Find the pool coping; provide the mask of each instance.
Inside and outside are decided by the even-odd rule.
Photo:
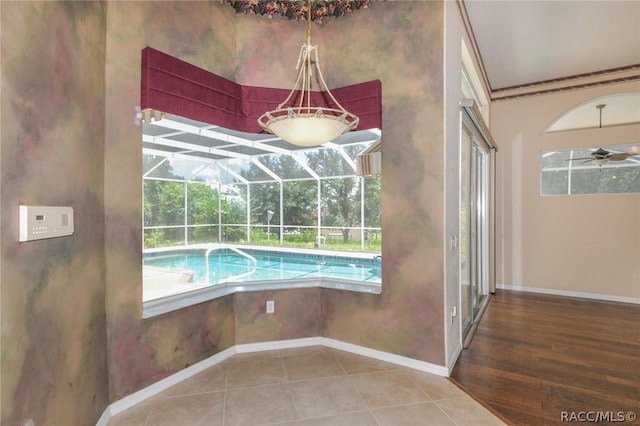
[[[181,245],[147,249],[143,251],[143,254],[150,254],[174,251],[175,250],[201,250],[210,248],[223,249],[232,247],[249,250],[257,250],[278,252],[295,253],[310,255],[317,255],[331,257],[347,257],[363,259],[370,259],[381,256],[379,252],[363,252],[359,251],[329,250],[292,247],[286,247],[262,245],[240,244],[216,243],[201,243],[203,244]]]

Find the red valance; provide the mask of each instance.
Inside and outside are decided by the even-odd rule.
[[[257,121],[263,113],[274,108],[287,97],[289,90],[251,86],[244,86],[151,48],[147,47],[142,50],[141,109],[153,109],[216,125],[234,130],[255,133],[263,132]],[[376,80],[330,90],[344,108],[360,118],[358,129],[363,130],[382,127],[381,81]],[[333,107],[323,92],[314,92],[312,96],[319,105]]]

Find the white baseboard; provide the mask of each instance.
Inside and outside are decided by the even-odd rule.
[[[107,407],[101,416],[98,420],[96,424],[96,426],[107,426],[109,421],[110,421],[111,417],[110,407]]]
[[[391,363],[440,376],[447,377],[448,372],[446,367],[390,353],[332,339],[320,336],[321,344],[325,346],[344,351]]]
[[[246,344],[236,346],[236,353],[243,353],[282,349],[320,345],[352,353],[406,367],[425,372],[441,376],[447,377],[449,374],[448,368],[442,366],[397,355],[329,338],[321,337],[307,338]]]
[[[236,345],[235,348],[236,353],[248,353],[272,350],[287,349],[319,345],[323,345],[321,337],[311,337],[309,338],[305,338],[264,342],[245,344]]]
[[[161,392],[176,384],[197,374],[223,361],[237,353],[247,353],[321,345],[406,367],[444,377],[448,377],[449,371],[446,367],[352,344],[324,337],[306,338],[236,345],[182,370],[151,385],[114,402],[107,407],[95,426],[106,426],[112,417]]]
[[[582,292],[533,287],[503,284],[497,284],[496,288],[505,290],[527,292],[554,295],[581,298],[605,301],[609,301],[636,304],[640,304],[640,297],[636,298],[632,297],[619,296]]]
[[[181,382],[217,364],[234,355],[236,351],[234,346],[216,354],[165,378],[125,397],[109,405],[96,424],[96,426],[106,426],[111,417],[116,415],[161,392],[176,384]]]

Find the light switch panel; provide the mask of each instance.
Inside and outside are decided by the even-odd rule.
[[[74,232],[74,227],[73,208],[64,206],[31,206],[19,205],[19,241],[21,242],[58,237],[72,235]]]

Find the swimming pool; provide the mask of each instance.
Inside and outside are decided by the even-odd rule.
[[[241,246],[222,244],[206,244],[194,246],[152,249],[143,254],[143,319],[151,317],[238,292],[308,288],[317,287],[375,294],[381,294],[381,256],[370,253],[356,253],[254,246]]]
[[[381,258],[372,254],[353,256],[285,251],[251,248],[225,247],[216,246],[205,248],[166,250],[144,254],[144,267],[175,273],[181,273],[183,281],[208,285],[216,285],[224,283],[323,280],[351,281],[376,284],[381,282]]]

